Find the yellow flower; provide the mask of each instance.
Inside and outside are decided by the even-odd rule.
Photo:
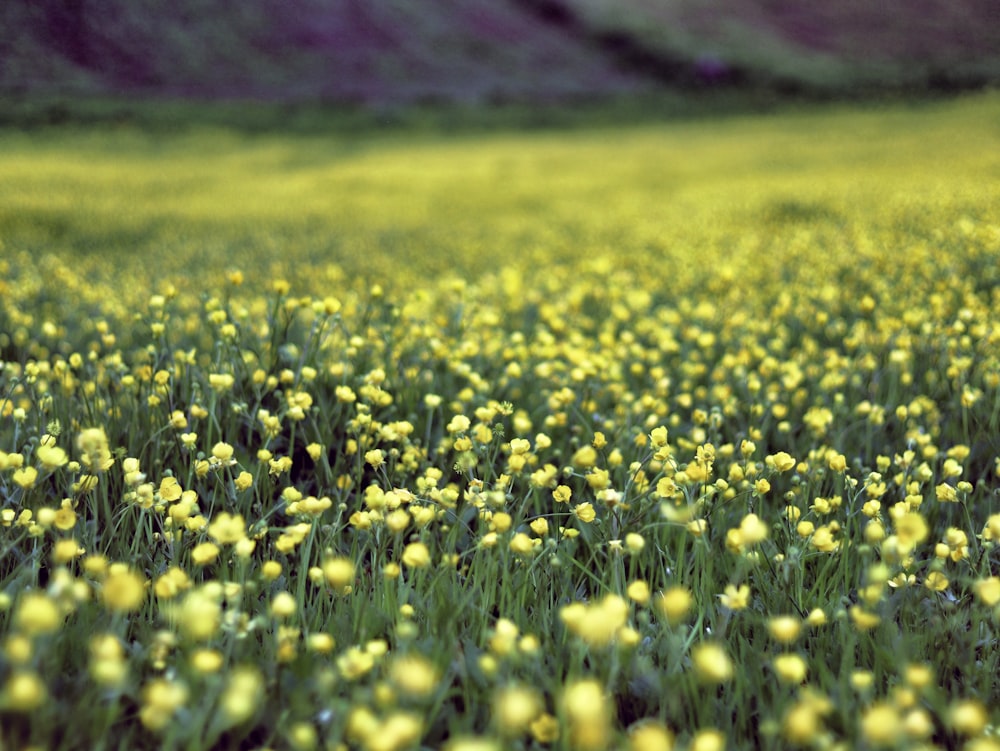
[[[169,502],[173,502],[179,500],[183,492],[183,489],[177,480],[171,476],[162,478],[159,489],[159,495],[162,500]]]
[[[436,690],[440,677],[437,668],[425,657],[415,654],[408,654],[396,657],[391,664],[389,671],[389,677],[395,687],[406,696],[417,698],[429,697]]]
[[[143,702],[140,711],[140,720],[145,727],[154,730],[161,730],[167,727],[177,710],[184,705],[188,697],[187,687],[183,683],[162,679],[154,679],[144,686],[142,693]]]
[[[86,550],[79,545],[75,539],[70,538],[56,541],[53,545],[52,554],[53,560],[59,564],[65,564],[80,556],[85,554]]]
[[[871,706],[862,713],[860,724],[860,730],[862,735],[869,744],[877,748],[888,748],[896,746],[902,738],[903,725],[897,709],[888,703],[880,702]]]
[[[13,712],[24,713],[30,713],[40,708],[47,701],[48,693],[45,683],[36,673],[29,671],[15,671],[9,676],[0,693],[0,706]]]
[[[430,565],[430,552],[426,544],[419,542],[415,542],[407,545],[404,549],[402,557],[402,562],[407,566],[411,568],[422,568]]]
[[[849,614],[856,628],[861,631],[867,631],[873,629],[879,624],[881,619],[878,615],[865,611],[859,606],[850,607]]]
[[[599,681],[591,679],[582,679],[568,685],[563,693],[562,704],[569,728],[569,747],[581,751],[595,751],[606,748],[610,739],[610,709]]]
[[[645,721],[633,727],[629,734],[629,751],[671,751],[674,747],[674,735],[666,726],[652,721]]]
[[[545,707],[537,690],[529,687],[517,685],[512,685],[500,689],[493,698],[493,719],[500,734],[509,737],[519,736],[528,730],[530,723],[536,719]]]
[[[714,729],[703,729],[694,734],[687,751],[723,751],[726,747],[726,737],[722,732]]]
[[[807,665],[804,659],[800,656],[796,654],[783,654],[774,658],[772,666],[779,679],[784,682],[797,685],[802,683],[805,679],[807,674]]]
[[[137,610],[141,607],[145,598],[146,580],[139,574],[133,570],[121,564],[115,564],[110,569],[108,574],[103,583],[101,594],[106,607],[110,610],[118,612],[129,612]]]
[[[591,503],[585,502],[574,507],[572,512],[582,523],[592,523],[596,517],[596,513]]]
[[[637,580],[628,585],[626,592],[629,598],[638,604],[644,605],[649,601],[651,594],[649,586],[647,582],[643,580]]]
[[[14,615],[14,623],[21,631],[30,636],[47,634],[55,632],[63,622],[63,617],[57,604],[44,594],[35,592],[30,592],[22,596]]]
[[[577,450],[572,457],[570,461],[570,465],[579,470],[584,470],[593,467],[597,460],[597,452],[592,445],[585,445]]]
[[[558,719],[547,712],[543,712],[530,724],[529,728],[532,736],[538,743],[545,744],[551,744],[558,740],[560,732],[560,727]]]
[[[532,539],[526,533],[518,532],[512,538],[509,544],[509,549],[514,553],[520,555],[529,555],[533,553],[535,549]]]
[[[558,503],[568,503],[571,497],[572,493],[571,489],[565,485],[558,485],[552,492],[553,499]],[[998,528],[1000,528],[1000,523],[997,524]],[[997,515],[999,519],[1000,515]]]
[[[723,594],[718,596],[723,606],[731,610],[743,610],[749,605],[750,597],[750,589],[748,585],[742,585],[738,586],[731,584],[726,586]]]
[[[333,588],[338,591],[342,590],[346,587],[354,582],[355,576],[355,564],[350,559],[344,558],[335,558],[327,560],[323,563],[322,568],[323,575],[328,584]]]
[[[218,543],[222,545],[235,543],[245,538],[246,534],[246,524],[241,514],[234,515],[227,512],[219,512],[208,526],[208,535]]]
[[[252,474],[246,471],[241,471],[238,476],[234,480],[234,485],[237,491],[244,491],[252,487],[254,479]]]
[[[15,470],[11,477],[14,483],[24,489],[29,489],[34,486],[38,476],[38,471],[35,467],[29,466]]]
[[[949,582],[948,578],[940,572],[936,571],[932,571],[926,576],[924,583],[925,586],[932,591],[941,592],[948,588]]]
[[[219,554],[220,550],[216,544],[209,542],[204,542],[195,546],[191,551],[191,559],[194,564],[200,566],[204,566],[210,564],[215,561]]]
[[[35,452],[35,457],[45,469],[50,471],[63,466],[68,463],[68,457],[65,450],[53,444],[43,444],[39,445]]]
[[[801,628],[801,622],[797,617],[784,615],[773,617],[768,621],[768,629],[773,639],[782,644],[788,644],[793,642],[798,638]]]
[[[114,462],[109,449],[108,442],[104,429],[99,427],[86,429],[80,432],[77,439],[77,446],[81,454],[81,461],[84,466],[93,471],[103,471],[109,469]]]
[[[734,667],[725,649],[719,644],[712,642],[703,642],[692,649],[691,657],[694,668],[699,680],[705,683],[723,683],[729,681],[734,676]]]
[[[1000,602],[1000,577],[992,576],[985,579],[977,580],[973,585],[973,590],[978,598],[986,605],[991,607]]]
[[[968,699],[957,701],[951,706],[947,717],[949,726],[956,732],[966,737],[975,736],[981,734],[989,722],[989,713],[984,705],[975,700]]]
[[[793,469],[796,465],[796,460],[787,453],[782,451],[772,455],[765,457],[765,463],[769,466],[773,466],[779,473],[783,473]]]
[[[234,447],[228,443],[222,442],[218,442],[212,447],[211,454],[214,459],[218,462],[224,464],[228,463],[232,458],[234,454]]]
[[[685,619],[690,611],[693,601],[690,591],[683,587],[675,586],[666,590],[657,598],[656,605],[657,609],[667,620],[672,625],[676,625]]]
[[[61,504],[60,510],[56,512],[55,518],[53,523],[56,528],[62,531],[67,531],[75,527],[77,520],[77,516],[73,507],[73,502],[69,499],[64,499]]]
[[[271,614],[276,618],[280,619],[287,618],[295,614],[297,607],[295,597],[288,592],[283,591],[277,593],[272,597],[270,609]]]

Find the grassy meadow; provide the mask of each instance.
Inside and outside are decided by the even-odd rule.
[[[202,123],[164,133],[115,122],[0,133],[0,749],[574,749],[1000,749],[1000,98],[995,94],[917,105],[806,108],[781,114],[529,130],[258,132]]]

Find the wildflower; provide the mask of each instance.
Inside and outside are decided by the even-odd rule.
[[[786,615],[773,617],[768,622],[768,629],[771,636],[776,641],[783,644],[788,644],[793,642],[798,638],[801,628],[801,622],[795,617]]]
[[[229,463],[233,456],[235,451],[233,446],[225,442],[217,442],[212,448],[211,453],[212,457],[217,463],[225,465],[225,464]]]
[[[689,751],[724,751],[726,744],[726,739],[724,734],[720,731],[713,729],[703,729],[695,733],[688,747]]]
[[[643,605],[649,601],[651,594],[648,583],[642,580],[637,580],[628,585],[627,594],[629,598],[638,604]]]
[[[57,541],[53,544],[52,555],[54,561],[58,564],[64,564],[68,563],[74,559],[85,554],[86,550],[80,546],[75,539],[63,539]]]
[[[834,530],[832,525],[824,525],[815,529],[810,540],[810,545],[817,550],[821,552],[833,552],[837,550],[840,544],[833,536]]]
[[[25,713],[33,712],[43,706],[48,698],[48,692],[45,683],[34,671],[15,671],[9,676],[0,693],[0,706],[12,712]]]
[[[53,524],[56,528],[62,531],[69,531],[75,527],[77,520],[77,516],[74,509],[72,500],[68,499],[63,499],[60,508],[56,513]]]
[[[741,521],[739,529],[741,539],[744,546],[748,546],[756,544],[768,538],[768,526],[758,518],[756,514],[751,513],[744,517]]]
[[[552,493],[554,500],[558,503],[568,503],[571,497],[572,491],[567,485],[558,485]],[[1000,537],[1000,532],[998,532],[998,537]],[[1000,527],[999,523],[997,527]]]
[[[863,711],[860,723],[860,730],[862,735],[868,743],[875,747],[883,747],[888,748],[897,745],[902,735],[902,726],[901,719],[896,708],[890,704],[880,702],[873,705]]]
[[[532,736],[538,743],[545,744],[551,744],[558,740],[560,732],[560,728],[558,719],[552,715],[546,712],[542,712],[535,720],[530,723],[529,728]]]
[[[780,452],[765,457],[765,463],[769,466],[773,466],[779,473],[783,473],[793,469],[796,465],[797,461],[786,452]]]
[[[591,503],[587,502],[579,504],[573,508],[572,513],[582,522],[586,524],[593,522],[596,517],[596,513]]]
[[[65,450],[53,444],[41,443],[35,451],[35,457],[47,471],[52,471],[67,464],[68,458]]]
[[[409,543],[405,548],[402,556],[402,560],[405,565],[411,568],[422,568],[430,565],[430,552],[427,546],[421,542]]]
[[[176,616],[181,634],[192,641],[207,641],[215,634],[221,623],[222,614],[220,604],[216,596],[202,588],[190,591],[184,598],[180,607],[176,612]]]
[[[321,572],[327,583],[336,591],[345,594],[349,587],[355,581],[356,568],[354,563],[350,559],[344,558],[335,558],[324,561]]]
[[[247,490],[252,487],[254,479],[252,474],[246,471],[241,471],[238,476],[234,480],[234,485],[237,491],[241,492]]]
[[[516,554],[521,555],[529,555],[535,551],[534,544],[531,538],[524,533],[519,532],[513,536],[509,544],[509,549]]]
[[[512,685],[499,690],[494,697],[493,704],[493,716],[498,732],[502,735],[509,737],[519,736],[528,730],[530,723],[537,718],[543,708],[541,698],[536,689],[524,686]]]
[[[625,547],[631,554],[636,555],[640,553],[645,548],[645,540],[642,535],[632,532],[625,535]]]
[[[941,483],[935,487],[936,499],[941,502],[957,502],[958,499],[955,487],[951,486],[946,483]]]
[[[585,445],[577,450],[572,457],[570,461],[571,466],[578,470],[585,470],[593,467],[597,460],[597,453],[593,446],[589,445]]]
[[[924,581],[925,586],[932,591],[940,592],[946,590],[949,584],[948,578],[940,572],[936,571],[932,571],[927,576]]]
[[[990,608],[1000,602],[1000,577],[992,576],[985,579],[975,581],[973,585],[973,590],[977,598]]]
[[[14,615],[14,623],[23,632],[31,636],[48,634],[55,632],[63,621],[63,617],[57,605],[47,595],[34,592],[30,592],[22,596]]]
[[[805,660],[800,656],[796,654],[783,654],[774,658],[772,665],[776,674],[781,681],[791,684],[800,684],[805,680],[807,672],[807,666]]]
[[[213,563],[218,557],[220,550],[218,546],[211,542],[204,542],[195,546],[190,553],[192,562],[198,566],[204,566]]]
[[[219,512],[208,526],[208,535],[217,543],[221,545],[237,543],[246,537],[246,524],[241,514],[234,515],[227,512]]]
[[[703,642],[693,648],[691,655],[695,671],[699,679],[705,683],[723,683],[729,681],[734,676],[734,667],[724,648],[719,644],[712,642]]]
[[[232,374],[224,373],[211,373],[208,377],[210,387],[215,391],[219,393],[223,393],[231,389],[235,383],[235,379]]]
[[[275,594],[271,601],[270,611],[275,618],[282,619],[293,616],[297,609],[297,605],[294,596],[287,592],[283,591]]]
[[[191,654],[190,663],[195,671],[204,674],[213,674],[219,672],[224,663],[224,658],[222,654],[216,650],[212,649],[200,649]]]
[[[675,586],[664,591],[656,600],[656,606],[658,610],[667,620],[672,625],[676,625],[685,619],[690,611],[693,601],[690,591],[683,587]]]
[[[570,630],[590,646],[597,647],[608,646],[615,638],[619,631],[625,624],[628,614],[627,602],[613,593],[604,597],[601,601],[588,605],[581,603],[574,603],[560,610],[560,617]]]
[[[436,690],[440,678],[438,670],[430,661],[420,655],[409,654],[396,657],[393,661],[389,671],[389,677],[395,687],[405,695],[415,698],[427,698]]]
[[[895,532],[902,549],[906,551],[912,550],[916,545],[924,541],[929,536],[929,530],[926,522],[921,514],[914,512],[909,512],[898,516],[894,521]]]
[[[947,717],[949,726],[957,733],[968,737],[981,734],[989,722],[989,714],[985,706],[976,700],[967,699],[955,702],[950,708]]]
[[[517,626],[508,619],[502,618],[497,621],[488,645],[491,651],[500,656],[504,656],[513,652],[516,648],[517,640],[520,632]]]
[[[878,615],[868,612],[859,606],[850,607],[849,614],[856,628],[860,631],[867,631],[873,629],[882,621]]]
[[[748,585],[742,585],[738,586],[731,584],[726,586],[724,593],[719,596],[721,602],[724,607],[735,611],[744,609],[749,605],[750,597],[750,589]]]
[[[103,471],[109,469],[114,462],[109,449],[108,442],[104,429],[99,427],[86,429],[80,432],[77,439],[77,446],[81,453],[81,462],[84,466],[93,471]]]
[[[604,695],[600,683],[592,679],[583,679],[567,685],[562,697],[562,707],[568,723],[570,747],[584,751],[596,751],[607,746],[610,734],[610,709]]]
[[[188,696],[187,688],[183,683],[162,679],[154,679],[144,686],[142,693],[142,705],[139,716],[143,725],[152,730],[162,730],[171,722],[175,713],[186,703]]]
[[[118,612],[128,612],[138,610],[144,601],[146,580],[139,574],[133,570],[121,564],[115,564],[110,570],[102,585],[102,598],[106,607],[110,610]]]
[[[90,642],[90,657],[89,672],[94,681],[100,685],[108,687],[117,687],[122,685],[128,675],[128,667],[123,646],[117,637],[111,634],[104,634],[93,637]]]
[[[653,721],[644,721],[631,729],[629,733],[629,751],[671,751],[674,746],[674,734],[665,726]]]
[[[38,471],[35,467],[29,466],[15,470],[11,477],[14,483],[24,489],[29,489],[33,487],[38,476]]]

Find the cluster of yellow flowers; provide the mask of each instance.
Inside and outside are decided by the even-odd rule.
[[[739,178],[714,201],[736,217],[714,225],[695,180],[674,198],[693,226],[661,242],[665,225],[635,215],[665,196],[637,161],[616,164],[637,203],[609,196],[606,216],[638,224],[624,256],[610,219],[595,218],[580,231],[584,248],[504,246],[511,263],[460,275],[401,270],[368,284],[351,258],[311,269],[305,250],[283,277],[270,272],[271,249],[207,269],[199,283],[160,282],[140,300],[117,294],[121,277],[52,254],[39,261],[16,249],[0,267],[0,652],[0,742],[46,745],[50,725],[99,705],[83,736],[155,733],[165,745],[223,744],[402,751],[411,748],[717,749],[772,746],[997,749],[1000,510],[996,435],[1000,429],[1000,203],[913,191],[893,172],[862,186],[859,198],[834,189],[848,177],[830,167],[825,190],[791,179],[794,201],[763,180]],[[496,143],[482,170],[526,169],[511,144]],[[65,281],[78,307],[37,296],[43,278]],[[582,204],[546,203],[565,230]],[[642,131],[628,154],[661,147],[656,133]],[[886,185],[894,191],[878,214],[864,202]],[[422,178],[448,181],[452,162]],[[419,164],[439,164],[440,154],[418,153]],[[964,156],[964,181],[981,169]],[[406,265],[386,251],[376,263]],[[735,200],[757,188],[760,202]]]

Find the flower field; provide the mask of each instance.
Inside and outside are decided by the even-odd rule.
[[[1000,97],[984,95],[956,101],[551,131],[283,135],[194,126],[164,135],[122,125],[0,132],[0,708],[0,749],[574,749],[1000,749]]]

